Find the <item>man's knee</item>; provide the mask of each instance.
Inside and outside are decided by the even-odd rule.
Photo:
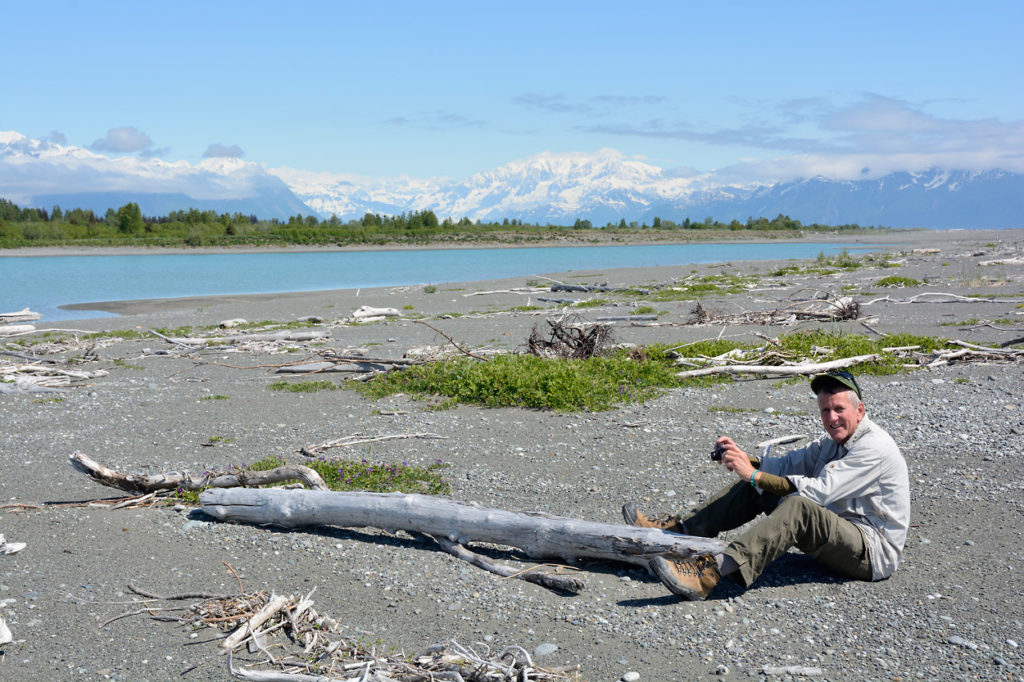
[[[823,509],[820,505],[806,498],[796,494],[792,494],[782,498],[773,515],[776,513],[786,516],[792,516],[802,518],[813,516]]]

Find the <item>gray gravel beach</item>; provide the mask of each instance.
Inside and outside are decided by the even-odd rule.
[[[298,595],[314,588],[317,609],[342,621],[352,637],[409,652],[446,640],[522,645],[542,667],[578,664],[585,680],[684,680],[714,677],[788,679],[802,671],[829,680],[1024,679],[1024,607],[1021,602],[1024,536],[1024,374],[1021,363],[957,363],[890,376],[861,378],[868,414],[894,436],[911,468],[912,524],[902,566],[890,580],[871,584],[836,579],[796,552],[777,562],[746,592],[723,582],[706,602],[681,602],[639,566],[582,562],[583,592],[574,597],[481,571],[405,534],[330,527],[293,531],[209,521],[180,505],[114,510],[84,504],[119,495],[71,469],[66,458],[77,450],[110,467],[129,472],[199,471],[253,462],[271,453],[301,464],[300,447],[356,434],[434,433],[442,438],[382,441],[331,455],[424,465],[443,459],[452,499],[619,524],[621,503],[635,499],[651,511],[684,511],[731,480],[708,456],[714,438],[727,434],[751,452],[758,441],[789,434],[817,435],[821,429],[806,382],[740,379],[710,388],[675,389],[656,399],[603,412],[570,413],[463,406],[435,412],[406,395],[372,401],[348,390],[301,394],[268,391],[267,385],[281,377],[265,367],[307,357],[309,348],[281,354],[206,351],[194,357],[146,353],[171,346],[155,336],[102,344],[89,367],[110,373],[60,394],[1,394],[0,533],[28,547],[0,558],[0,612],[17,642],[0,647],[0,680],[227,680],[224,659],[215,657],[182,677],[183,670],[217,652],[210,633],[136,615],[99,627],[107,619],[134,608],[127,583],[161,593],[234,591],[238,574],[247,589]],[[96,331],[211,324],[231,319],[288,321],[311,316],[338,321],[362,305],[397,308],[404,317],[362,325],[329,325],[329,346],[397,359],[413,347],[449,345],[443,335],[408,318],[417,315],[468,348],[520,349],[545,311],[512,311],[515,306],[538,305],[535,293],[482,293],[526,286],[528,280],[642,286],[705,273],[758,273],[765,287],[702,299],[704,308],[721,314],[766,309],[817,291],[870,299],[906,299],[927,292],[993,296],[1004,302],[944,299],[875,302],[847,322],[713,326],[689,325],[693,301],[658,302],[660,327],[615,323],[614,340],[621,343],[683,343],[722,336],[750,341],[817,326],[863,335],[913,333],[995,345],[1024,335],[1024,230],[995,232],[901,233],[887,248],[896,267],[863,267],[833,275],[768,276],[784,263],[758,262],[595,272],[540,273],[531,278],[388,289],[116,303],[104,307],[122,316],[36,326]],[[609,305],[579,311],[586,317],[629,314],[630,306],[609,295]],[[922,285],[893,290],[874,284],[892,274],[917,279]]]

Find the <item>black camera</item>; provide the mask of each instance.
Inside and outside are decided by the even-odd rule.
[[[725,450],[724,446],[720,443],[716,443],[713,451],[711,454],[711,461],[721,461]]]

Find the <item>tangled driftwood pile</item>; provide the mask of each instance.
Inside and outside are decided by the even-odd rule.
[[[304,596],[278,595],[264,591],[249,593],[242,591],[239,579],[240,593],[232,595],[214,595],[199,593],[160,595],[129,584],[127,589],[143,598],[137,602],[141,608],[108,619],[102,627],[122,618],[147,613],[155,620],[175,621],[194,630],[210,627],[222,633],[220,646],[231,674],[241,679],[283,682],[414,682],[430,680],[452,680],[458,682],[512,682],[522,680],[578,680],[578,666],[555,668],[537,668],[528,652],[518,645],[494,649],[482,641],[469,648],[453,640],[427,647],[408,657],[403,654],[381,654],[341,635],[345,628],[340,621],[317,612],[312,599],[315,589]],[[234,657],[246,650],[259,659],[236,667]],[[154,602],[194,600],[203,600],[184,607],[155,606]],[[184,674],[204,664],[200,663],[185,670]],[[179,611],[180,615],[168,615],[168,611]]]
[[[81,385],[89,380],[107,375],[107,371],[101,369],[89,371],[69,368],[67,363],[49,360],[38,360],[10,351],[0,351],[5,355],[22,358],[30,361],[18,363],[0,360],[0,393],[44,393],[61,392],[74,386]]]
[[[774,309],[758,311],[747,311],[731,314],[714,314],[709,311],[698,301],[687,323],[693,325],[726,325],[735,324],[758,325],[791,325],[801,321],[814,321],[831,322],[859,319],[861,305],[851,297],[837,297],[829,293],[824,293],[812,299],[792,302]]]
[[[611,339],[611,325],[587,322],[577,315],[545,319],[550,331],[547,336],[541,333],[535,324],[527,341],[528,353],[542,357],[555,357],[569,359],[584,359],[594,357],[604,350]]]

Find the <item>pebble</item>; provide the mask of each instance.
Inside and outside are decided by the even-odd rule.
[[[620,679],[624,682],[635,682],[640,679],[640,674],[635,671],[629,671],[622,675]]]
[[[948,643],[966,648],[972,650],[978,649],[978,645],[971,641],[956,635],[954,635],[947,638]]]
[[[555,643],[545,642],[537,646],[533,651],[533,655],[536,657],[540,657],[551,654],[558,650],[558,647]]]

